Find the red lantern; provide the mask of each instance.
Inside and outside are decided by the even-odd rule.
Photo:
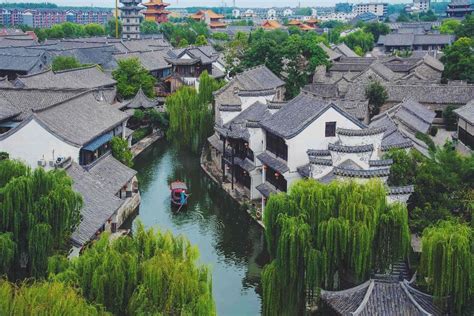
[[[266,170],[267,168],[267,166],[265,165],[263,165],[263,169]]]
[[[278,179],[279,175],[278,171],[277,173],[276,171],[275,174],[274,174],[276,179]]]
[[[244,145],[247,149],[249,145],[247,142],[246,143],[245,141]]]

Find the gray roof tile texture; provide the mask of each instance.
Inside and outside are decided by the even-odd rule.
[[[361,127],[366,127],[360,121],[335,105],[329,102],[316,98],[310,94],[303,92],[287,103],[277,112],[267,119],[262,121],[261,124],[264,129],[281,137],[288,139],[294,137],[310,124],[330,107],[332,107],[355,124]]]
[[[65,101],[51,106],[47,108],[35,111],[35,115],[46,128],[56,135],[77,146],[82,146],[128,119],[128,115],[118,110],[106,102],[98,101],[92,92],[88,91]]]

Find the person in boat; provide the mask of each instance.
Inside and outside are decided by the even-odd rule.
[[[180,194],[180,204],[183,205],[185,204],[188,196],[183,189]]]

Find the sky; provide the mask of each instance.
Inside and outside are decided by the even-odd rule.
[[[304,0],[235,0],[236,6],[239,7],[288,7],[286,6],[296,7],[300,1],[301,7],[326,6],[333,6],[337,2],[345,2],[348,0],[317,0],[319,1]],[[223,6],[223,2],[227,4],[227,6],[232,6],[233,0],[164,0],[167,2],[173,7],[207,6]],[[49,0],[50,2],[65,6],[85,6],[114,7],[116,1],[114,0]],[[49,2],[46,0],[0,0],[1,3],[6,2],[40,2]],[[413,2],[410,0],[390,0],[384,2],[397,3],[406,3]],[[351,0],[347,2],[353,3],[368,2],[367,0]],[[149,0],[142,0],[143,2],[147,2]]]

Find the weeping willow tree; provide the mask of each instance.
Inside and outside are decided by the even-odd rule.
[[[65,249],[69,242],[69,237],[80,218],[79,211],[82,205],[82,198],[72,190],[72,182],[65,172],[57,170],[46,172],[42,168],[38,168],[33,171],[20,162],[11,160],[0,160],[0,167],[0,227],[0,253],[9,255],[1,259],[0,269],[14,277],[31,275],[37,277],[44,276],[47,270],[47,258],[56,251]],[[14,245],[14,249],[10,248]]]
[[[23,283],[19,286],[0,279],[0,315],[88,315],[92,316],[97,315],[111,315],[99,307],[89,304],[72,288],[60,282],[36,282],[32,284]]]
[[[215,307],[212,295],[212,279],[208,267],[197,264],[199,254],[197,248],[193,247],[187,239],[181,236],[174,236],[169,232],[163,233],[145,229],[139,222],[132,238],[124,237],[110,242],[106,233],[90,248],[86,249],[82,255],[69,263],[61,257],[56,256],[51,258],[49,262],[49,269],[51,279],[80,287],[84,296],[88,301],[105,306],[108,311],[120,315],[215,315]]]
[[[453,300],[456,313],[461,314],[462,309],[467,307],[469,299],[473,300],[474,290],[474,234],[473,229],[466,224],[462,224],[449,221],[440,221],[437,225],[424,229],[422,237],[422,252],[420,266],[420,276],[426,280],[428,287],[436,297],[441,298],[449,295]]]
[[[334,182],[326,186],[313,180],[303,180],[293,185],[289,192],[271,196],[265,208],[264,219],[266,230],[267,247],[273,260],[264,270],[262,277],[264,297],[263,302],[264,315],[272,315],[279,311],[285,315],[300,314],[304,312],[306,300],[320,288],[338,289],[342,279],[360,282],[366,279],[372,270],[385,271],[393,261],[406,257],[410,238],[408,228],[406,207],[400,204],[389,205],[386,201],[386,193],[382,184],[374,180],[363,185],[350,182]]]
[[[206,139],[212,133],[213,127],[213,110],[211,104],[213,97],[212,92],[220,88],[223,85],[208,75],[207,71],[204,71],[199,78],[199,91],[190,86],[184,86],[178,90],[166,99],[166,109],[169,114],[169,126],[167,136],[180,145],[190,146],[193,151],[197,151]]]

